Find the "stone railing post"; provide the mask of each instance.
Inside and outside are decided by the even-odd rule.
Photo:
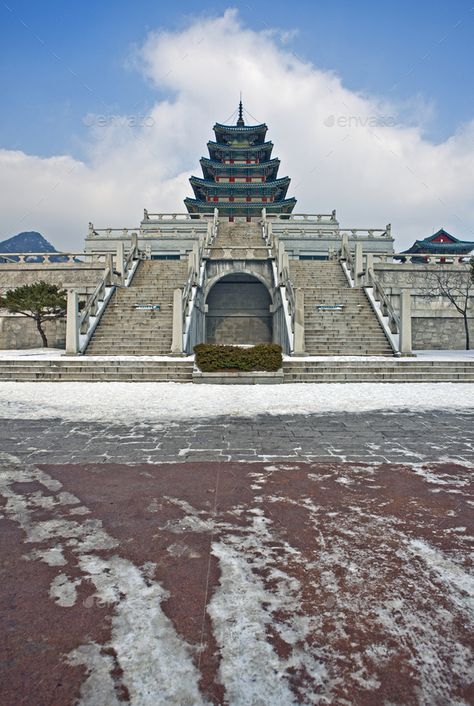
[[[131,248],[132,250],[136,250],[138,247],[138,234],[135,232],[134,231],[131,235]]]
[[[412,355],[412,333],[411,310],[411,290],[403,289],[400,296],[400,329],[399,333],[400,337],[400,352],[402,356]]]
[[[363,276],[363,248],[362,243],[356,241],[355,248],[354,267],[354,271],[353,275],[354,285],[357,287],[361,285]]]
[[[279,282],[281,283],[282,278],[284,249],[284,244],[280,241],[278,244],[277,258],[278,262],[278,272]]]
[[[178,288],[173,291],[173,309],[172,332],[172,337],[171,354],[176,356],[183,355],[183,317],[182,294],[182,290]]]
[[[200,264],[199,259],[199,244],[194,242],[193,247],[193,281],[196,285],[199,275]]]
[[[343,233],[341,241],[341,254],[342,258],[346,258],[347,257],[348,247],[349,247],[348,240],[348,235],[347,233]]]
[[[374,261],[374,257],[373,253],[367,253],[366,256],[365,271],[364,282],[365,286],[371,286],[371,272],[373,272]]]
[[[304,290],[300,289],[295,289],[295,301],[294,324],[294,348],[293,355],[298,356],[305,355],[304,306]]]
[[[267,238],[268,244],[271,248],[272,247],[273,243],[273,227],[271,219],[270,221],[267,221]]]
[[[79,350],[79,328],[78,305],[78,292],[74,289],[67,289],[67,296],[66,333],[66,355],[76,355]]]
[[[107,253],[105,263],[105,272],[107,273],[105,277],[105,286],[111,286],[113,279],[113,253]]]
[[[123,282],[124,276],[124,244],[122,240],[117,244],[116,255],[116,270],[120,278],[121,282]]]

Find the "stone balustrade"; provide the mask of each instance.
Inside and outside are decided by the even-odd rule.
[[[152,213],[145,210],[144,213],[144,221],[153,220],[161,221],[163,220],[167,221],[172,220],[178,220],[180,221],[206,219],[213,218],[213,214],[199,214],[179,213]]]
[[[318,223],[325,222],[336,222],[336,216],[335,211],[330,214],[308,214],[302,213],[282,214],[278,214],[266,213],[266,219],[288,221],[309,221]]]
[[[106,252],[89,253],[77,252],[26,253],[0,253],[0,265],[33,265],[37,264],[48,265],[71,265],[75,267],[82,265],[89,265],[93,264],[104,263],[107,256]]]
[[[471,255],[460,255],[441,253],[421,253],[408,254],[404,253],[385,254],[381,253],[374,254],[374,257],[377,262],[386,263],[403,266],[404,264],[413,265],[435,265],[440,264],[442,265],[460,263],[467,263],[471,260]]]

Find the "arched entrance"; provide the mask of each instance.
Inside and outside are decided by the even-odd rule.
[[[253,344],[271,342],[273,337],[272,317],[271,308],[272,301],[268,289],[258,278],[248,274],[240,273],[233,273],[220,278],[212,287],[206,301],[207,306],[206,319],[206,341],[210,343],[228,344]]]

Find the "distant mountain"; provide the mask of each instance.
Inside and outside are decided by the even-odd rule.
[[[58,252],[55,247],[38,232],[33,231],[22,232],[6,240],[0,242],[0,254],[17,253],[47,253]],[[36,256],[26,258],[26,262],[39,263],[44,262],[44,258]],[[67,256],[58,255],[50,258],[51,262],[63,262],[67,260]],[[18,261],[18,257],[12,256],[9,261]],[[0,257],[0,262],[7,262],[7,259]]]
[[[22,232],[5,240],[0,243],[0,253],[20,253],[31,252],[35,253],[46,252],[58,252],[55,247],[44,238],[39,232],[33,231]]]

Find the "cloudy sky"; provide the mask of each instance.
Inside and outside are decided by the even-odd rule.
[[[297,2],[280,4],[265,0],[255,3],[189,2],[169,3],[119,0],[72,4],[56,0],[9,0],[0,3],[0,88],[7,107],[0,116],[0,240],[24,230],[40,230],[58,249],[81,249],[89,220],[97,227],[136,227],[144,211],[183,212],[183,198],[192,193],[187,178],[200,170],[198,163],[216,121],[224,122],[233,113],[242,90],[248,121],[266,122],[281,163],[280,174],[292,177],[289,195],[297,198],[296,212],[327,213],[335,208],[344,227],[382,227],[391,221],[399,248],[444,226],[460,238],[474,239],[474,41],[474,8],[471,0],[445,3],[418,2]]]

